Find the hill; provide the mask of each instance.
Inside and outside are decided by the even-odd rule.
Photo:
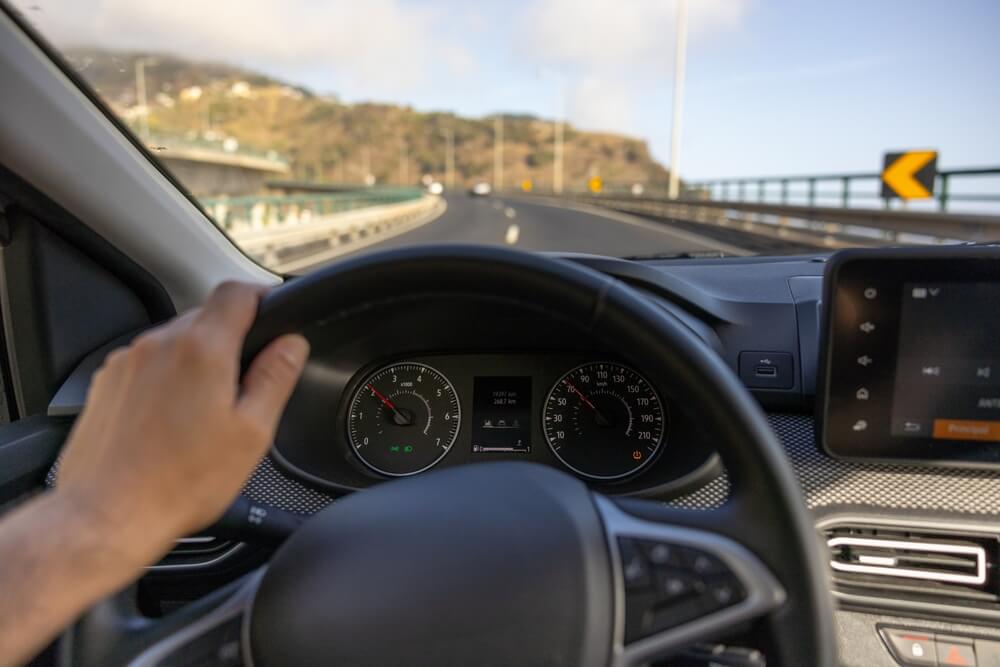
[[[369,172],[381,183],[416,183],[424,173],[443,180],[446,166],[445,132],[454,132],[456,180],[465,185],[492,178],[494,118],[464,118],[448,112],[420,112],[406,106],[372,103],[344,104],[334,96],[323,95],[244,68],[218,63],[195,62],[170,55],[78,49],[68,52],[69,61],[125,121],[137,129],[143,112],[137,105],[137,61],[142,58],[147,95],[149,130],[155,141],[169,145],[170,138],[200,141],[236,140],[241,149],[273,150],[290,161],[294,178],[360,183]],[[610,182],[665,182],[668,172],[652,158],[644,140],[608,133],[589,132],[565,126],[564,179],[567,186],[582,187],[590,176],[597,175]],[[541,187],[551,183],[554,157],[554,123],[525,114],[504,114],[504,182],[509,186],[530,178]]]

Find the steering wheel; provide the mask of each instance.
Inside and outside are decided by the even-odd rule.
[[[65,638],[62,655],[74,664],[251,664],[257,667],[300,665],[534,665],[559,666],[640,665],[674,654],[685,647],[749,628],[765,639],[769,664],[832,666],[834,655],[832,608],[819,541],[791,469],[759,406],[721,359],[679,321],[613,278],[564,260],[502,248],[437,244],[373,253],[338,263],[286,283],[265,297],[244,348],[247,360],[275,337],[357,309],[389,305],[398,300],[449,296],[512,300],[549,311],[582,328],[639,368],[711,434],[731,479],[730,500],[715,510],[682,510],[657,502],[601,496],[568,474],[537,464],[498,462],[453,467],[385,483],[342,499],[309,519],[283,545],[265,567],[162,619],[142,619],[121,595],[95,606]]]

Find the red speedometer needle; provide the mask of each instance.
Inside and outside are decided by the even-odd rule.
[[[582,402],[586,404],[593,411],[597,412],[596,408],[590,400],[581,392],[568,380],[564,380],[564,381],[568,388],[580,398]]]
[[[611,426],[612,422],[577,388],[566,378],[564,381],[570,391],[576,394],[584,404],[590,408],[594,413],[595,422],[600,426],[605,427]]]
[[[372,383],[368,383],[367,386],[382,403],[391,410],[396,411],[397,409],[390,399],[385,396],[376,389],[374,387]]]

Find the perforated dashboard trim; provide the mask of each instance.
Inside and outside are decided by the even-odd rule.
[[[909,466],[855,462],[832,459],[821,450],[814,436],[814,422],[810,416],[789,414],[769,414],[769,421],[784,446],[799,480],[808,508],[815,509],[843,506],[945,512],[987,516],[1000,516],[1000,471],[955,469],[929,466]],[[723,475],[694,492],[671,502],[674,506],[697,509],[714,507],[724,502],[728,493],[728,483]]]

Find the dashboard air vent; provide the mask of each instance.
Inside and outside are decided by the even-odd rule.
[[[932,599],[947,596],[948,602],[975,605],[996,605],[1000,600],[1000,580],[997,568],[1000,543],[995,535],[932,530],[906,530],[858,525],[850,526],[839,525],[827,529],[825,534],[834,581],[839,590],[871,596],[913,599]]]
[[[241,548],[241,543],[231,541],[209,536],[186,537],[178,540],[173,549],[158,563],[150,568],[152,571],[203,568],[220,562]]]

